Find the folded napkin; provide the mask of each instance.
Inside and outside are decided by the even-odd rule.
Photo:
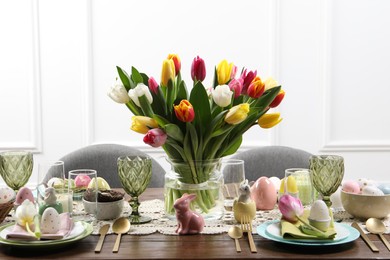
[[[281,234],[283,238],[288,238],[309,239],[314,239],[323,240],[334,239],[337,233],[336,232],[333,221],[331,222],[329,227],[327,231],[323,233],[327,234],[326,235],[325,237],[321,237],[314,235],[309,234],[302,232],[302,228],[304,224],[299,221],[295,222],[297,223],[292,223],[286,220],[282,219],[281,220],[280,222],[281,226]],[[309,210],[305,210],[303,216],[300,217],[305,220],[308,224],[309,223],[308,218],[309,214]]]
[[[46,234],[42,233],[40,239],[43,240],[56,240],[65,238],[70,234],[73,229],[74,223],[70,216],[71,215],[68,212],[59,214],[60,222],[60,227],[58,232],[53,234]],[[39,240],[37,238],[26,231],[25,228],[17,224],[15,224],[12,230],[6,236],[7,239],[22,240],[24,240],[28,241]]]

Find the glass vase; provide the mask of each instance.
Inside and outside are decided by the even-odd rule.
[[[220,170],[221,160],[217,159],[202,161],[196,161],[184,162],[180,160],[173,160],[170,159],[166,160],[170,163],[171,168],[165,175],[164,191],[165,205],[165,212],[167,217],[171,219],[175,218],[174,202],[185,193],[190,194],[196,194],[196,199],[190,203],[190,209],[199,213],[203,216],[205,220],[219,219],[223,217],[224,211],[223,182],[223,176]]]

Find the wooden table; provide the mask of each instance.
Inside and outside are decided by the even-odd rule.
[[[92,235],[78,242],[66,247],[49,250],[32,251],[28,249],[21,249],[0,245],[0,260],[25,258],[40,259],[230,259],[234,258],[247,259],[257,258],[262,259],[366,259],[390,259],[390,253],[376,235],[368,235],[379,249],[380,253],[372,253],[361,237],[352,243],[329,247],[312,247],[288,245],[271,241],[254,234],[255,241],[258,251],[257,253],[250,253],[249,247],[246,238],[239,240],[242,248],[242,253],[236,253],[233,240],[229,238],[227,234],[213,235],[169,236],[155,233],[157,234],[142,236],[123,235],[120,250],[115,254],[111,252],[115,241],[116,235],[107,235],[101,253],[94,253],[94,249],[99,237]],[[142,201],[154,198],[162,198],[162,189],[148,189],[141,197]],[[386,238],[390,238],[387,234]]]

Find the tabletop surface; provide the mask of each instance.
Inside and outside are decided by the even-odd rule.
[[[242,248],[242,253],[236,253],[233,240],[226,234],[207,235],[172,236],[156,233],[142,236],[127,235],[123,235],[121,245],[118,253],[111,253],[116,239],[116,234],[106,235],[101,253],[95,253],[94,250],[100,236],[91,235],[82,240],[60,248],[46,249],[41,248],[37,249],[23,249],[0,244],[0,259],[18,259],[22,258],[41,259],[155,259],[230,259],[234,258],[247,259],[257,258],[260,259],[390,259],[390,253],[376,235],[368,235],[379,249],[379,253],[373,253],[361,238],[349,243],[339,245],[327,246],[301,246],[285,244],[268,240],[256,234],[253,235],[258,252],[254,254],[250,252],[249,245],[246,237],[240,239],[240,244]],[[163,197],[163,189],[152,188],[146,190],[140,198],[146,200]],[[385,235],[386,238],[390,239],[390,235]]]

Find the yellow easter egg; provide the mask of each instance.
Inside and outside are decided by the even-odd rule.
[[[298,192],[298,188],[294,176],[288,176],[287,179],[287,191],[290,193],[296,193]]]

